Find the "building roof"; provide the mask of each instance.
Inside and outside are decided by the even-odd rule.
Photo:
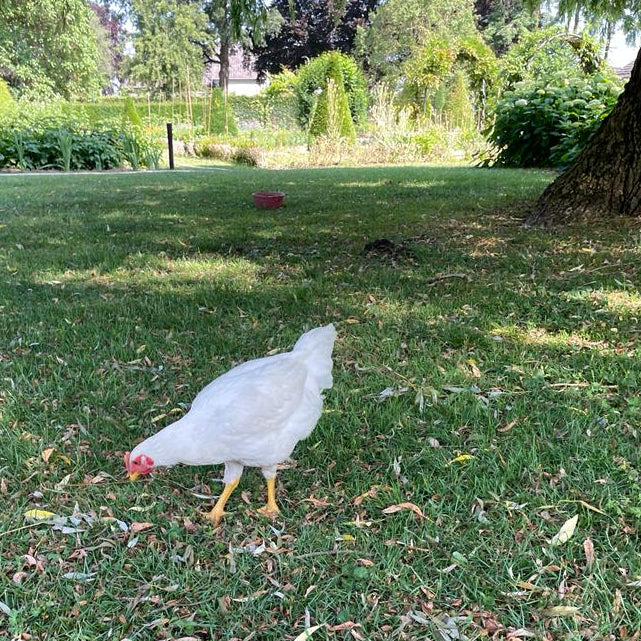
[[[623,80],[628,80],[630,79],[635,62],[635,59],[627,64],[621,67],[615,67],[614,70],[617,75]]]
[[[252,67],[253,59],[250,55],[248,59],[248,64],[245,66],[245,53],[241,50],[233,50],[230,55],[229,76],[230,81],[238,80],[253,81],[257,81],[258,74]],[[211,63],[206,70],[206,80],[218,79],[220,65],[217,63]]]

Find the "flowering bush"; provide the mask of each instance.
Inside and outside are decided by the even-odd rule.
[[[496,106],[494,123],[486,134],[493,147],[490,157],[485,160],[486,165],[521,167],[562,167],[570,164],[587,143],[602,121],[613,108],[621,89],[620,82],[608,74],[568,77],[562,73],[536,80],[517,83],[514,90],[506,92]]]

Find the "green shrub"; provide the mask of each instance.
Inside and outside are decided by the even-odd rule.
[[[82,132],[73,132],[66,130],[46,128],[42,129],[33,128],[24,130],[0,130],[0,167],[17,167],[23,170],[48,169],[56,168],[80,170],[108,169],[120,166],[123,161],[121,132],[107,129]]]
[[[614,106],[621,89],[620,83],[610,75],[599,74],[589,77],[567,77],[563,72],[537,80],[517,83],[513,91],[506,92],[497,104],[494,123],[490,130],[486,132],[493,149],[489,157],[484,160],[485,165],[521,167],[560,167],[570,164]]]
[[[159,163],[161,148],[153,131],[119,122],[105,123],[90,123],[87,118],[75,113],[65,113],[64,107],[59,102],[46,105],[18,101],[12,109],[0,111],[0,167],[18,167],[24,170],[60,168],[66,170],[84,170],[109,169],[121,166],[128,160],[132,165],[154,167]]]
[[[311,120],[309,132],[312,137],[325,136],[334,141],[341,139],[351,143],[356,141],[356,133],[340,71],[338,67],[332,67],[328,72],[328,78],[324,88],[318,97]]]
[[[206,131],[215,134],[223,134],[235,136],[238,132],[231,103],[224,95],[220,87],[212,88],[208,118],[205,127]]]
[[[7,108],[9,105],[13,105],[15,101],[14,100],[10,92],[8,85],[4,79],[0,78],[0,109]]]
[[[142,120],[131,97],[126,97],[124,104],[123,122],[128,123],[132,126],[141,128],[143,124]]]
[[[296,93],[298,104],[298,115],[300,124],[304,127],[308,128],[313,109],[316,103],[318,93],[325,89],[330,69],[336,67],[340,69],[351,114],[354,122],[359,123],[365,121],[368,102],[367,84],[364,75],[354,60],[348,56],[337,52],[326,52],[306,63],[297,71]]]

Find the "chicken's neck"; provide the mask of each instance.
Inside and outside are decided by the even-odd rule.
[[[188,435],[190,423],[187,415],[179,420],[171,424],[149,438],[138,446],[141,452],[153,459],[155,467],[171,466],[184,461],[189,458],[190,450],[192,446],[192,440]]]

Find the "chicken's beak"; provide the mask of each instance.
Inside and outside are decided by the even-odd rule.
[[[138,472],[132,472],[129,474],[129,478],[131,481],[135,481],[140,475],[140,473]]]

